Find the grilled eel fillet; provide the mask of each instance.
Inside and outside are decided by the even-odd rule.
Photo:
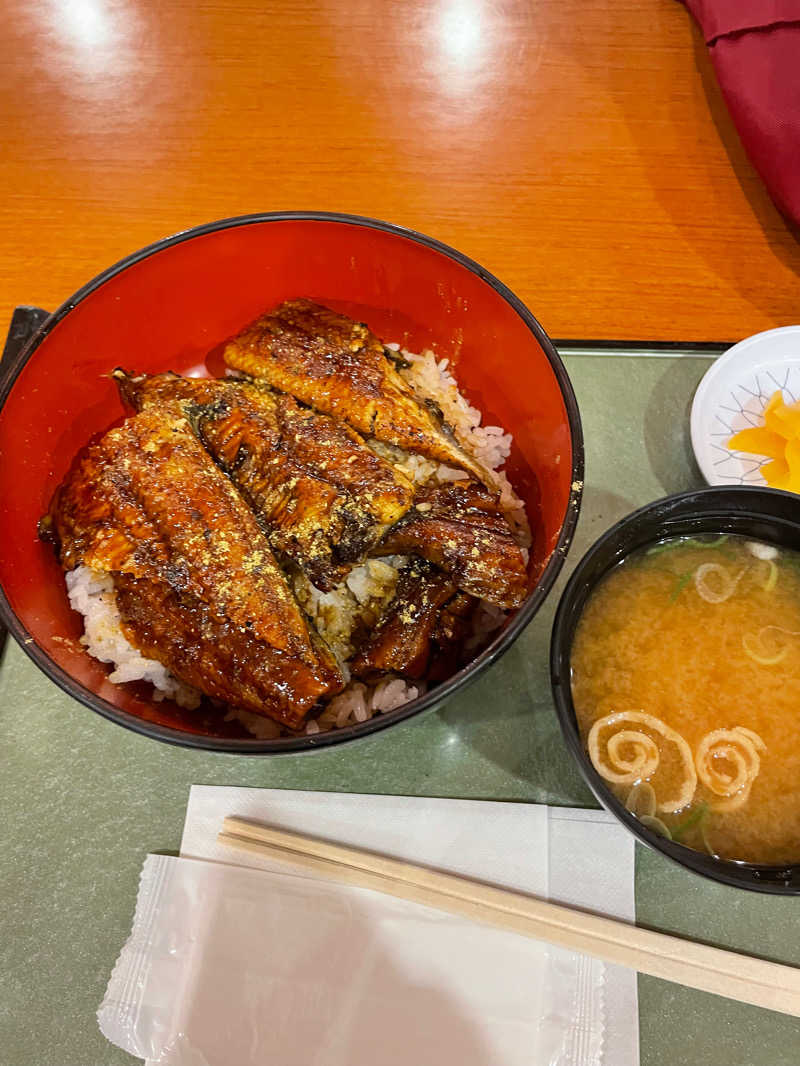
[[[423,485],[418,491],[411,509],[387,534],[376,551],[381,554],[415,554],[442,568],[463,591],[503,608],[514,609],[520,606],[527,592],[527,574],[523,555],[504,516],[498,509],[495,497],[473,481],[457,481],[434,485]]]
[[[54,496],[46,523],[65,571],[82,564],[113,575],[125,635],[144,655],[159,661],[179,678],[220,702],[270,717],[291,728],[299,729],[308,710],[323,696],[341,691],[345,679],[328,648],[307,624],[255,518],[227,477],[218,469],[183,417],[172,412],[149,407],[83,450]]]
[[[414,679],[444,680],[457,668],[459,651],[467,634],[469,618],[476,601],[458,590],[449,576],[422,560],[414,559],[400,574],[395,595],[377,627],[362,646],[350,664],[352,675],[370,681],[390,672]]]
[[[233,481],[264,525],[273,551],[297,563],[317,587],[327,592],[343,579],[351,566],[363,558],[391,525],[409,509],[412,496],[412,482],[367,447],[357,433],[339,421],[300,406],[291,396],[275,393],[265,387],[229,380],[189,379],[170,374],[132,376],[119,369],[113,372],[124,400],[136,409],[162,408],[178,402],[215,461]]]
[[[491,476],[476,460],[464,452],[448,430],[437,407],[420,402],[395,367],[381,341],[364,325],[307,300],[292,300],[261,317],[225,346],[224,361],[231,367],[270,384],[322,412],[339,417],[362,434],[465,470],[484,484],[492,485]]]

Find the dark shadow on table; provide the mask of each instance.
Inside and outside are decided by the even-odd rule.
[[[650,466],[666,495],[703,487],[705,482],[696,463],[691,443],[690,426],[690,413],[695,390],[710,364],[707,360],[683,358],[676,360],[665,360],[664,372],[657,381],[648,399],[644,414],[643,434],[645,447]]]
[[[800,227],[781,213],[773,203],[768,192],[744,148],[718,83],[709,52],[702,35],[697,26],[692,23],[692,44],[696,68],[703,87],[708,107],[733,171],[742,190],[767,237],[771,247],[779,259],[796,272],[799,265],[799,256],[782,242],[775,240],[771,233],[776,229],[776,220],[780,220],[800,251]]]
[[[506,655],[503,670],[490,670],[467,690],[435,712],[464,745],[533,789],[532,801],[559,805],[598,806],[564,744],[553,704],[549,671],[549,643],[554,614],[570,572],[591,544],[606,530],[637,506],[629,499],[587,484],[575,537],[561,574],[540,611]]]
[[[733,242],[720,250],[711,249],[707,241],[697,241],[698,223],[692,197],[687,197],[685,188],[677,183],[672,172],[664,166],[665,155],[654,151],[649,130],[643,129],[641,99],[630,95],[624,69],[610,62],[606,67],[592,67],[593,72],[606,79],[604,88],[625,118],[641,168],[646,175],[655,196],[685,240],[705,259],[713,273],[725,279],[750,302],[761,310],[752,286],[746,247],[736,247]],[[800,229],[784,217],[774,205],[760,177],[747,156],[718,84],[707,48],[701,33],[685,11],[680,12],[674,0],[665,0],[654,8],[653,34],[658,35],[662,24],[678,15],[690,21],[691,37],[686,46],[692,48],[697,77],[704,91],[699,106],[709,111],[735,177],[772,251],[779,261],[800,276]],[[654,108],[666,107],[676,129],[686,125],[686,111],[693,105],[686,98],[686,86],[681,86],[667,99],[652,93]],[[700,175],[714,203],[713,209],[721,214],[725,207],[715,192],[720,170],[712,165],[714,155],[712,151]],[[708,293],[709,300],[713,300],[713,292]]]

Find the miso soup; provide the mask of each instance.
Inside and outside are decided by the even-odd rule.
[[[577,627],[571,657],[573,700],[583,741],[596,769],[620,799],[649,827],[686,845],[724,858],[779,864],[800,860],[800,553],[734,536],[671,539],[632,554],[603,579],[590,598]]]

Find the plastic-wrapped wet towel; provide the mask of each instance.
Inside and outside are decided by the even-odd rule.
[[[548,809],[526,805],[237,789],[194,788],[187,817],[181,854],[199,858],[148,857],[143,871],[133,931],[115,969],[99,1017],[104,1035],[130,1052],[168,1066],[391,1066],[412,1062],[419,1066],[599,1065],[603,1060],[603,1021],[603,964],[414,904],[266,866],[264,860],[220,850],[215,837],[224,815],[237,814],[404,857],[542,896],[548,895],[548,850],[562,866],[558,846],[548,848]],[[625,841],[611,860],[632,891],[632,845]],[[618,828],[601,824],[591,834],[595,838]],[[244,861],[262,869],[232,865]]]
[[[151,854],[143,869],[135,933],[116,971],[99,1019],[104,1033],[133,1053],[176,1066],[357,1066],[438,1066],[443,1062],[471,1066],[505,1063],[529,1066],[544,1002],[545,951],[513,934],[491,931],[427,908],[307,878]]]

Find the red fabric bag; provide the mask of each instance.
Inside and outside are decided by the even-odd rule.
[[[796,223],[800,224],[800,0],[682,0],[700,26],[709,50],[719,84],[746,151],[760,174],[777,206]]]

